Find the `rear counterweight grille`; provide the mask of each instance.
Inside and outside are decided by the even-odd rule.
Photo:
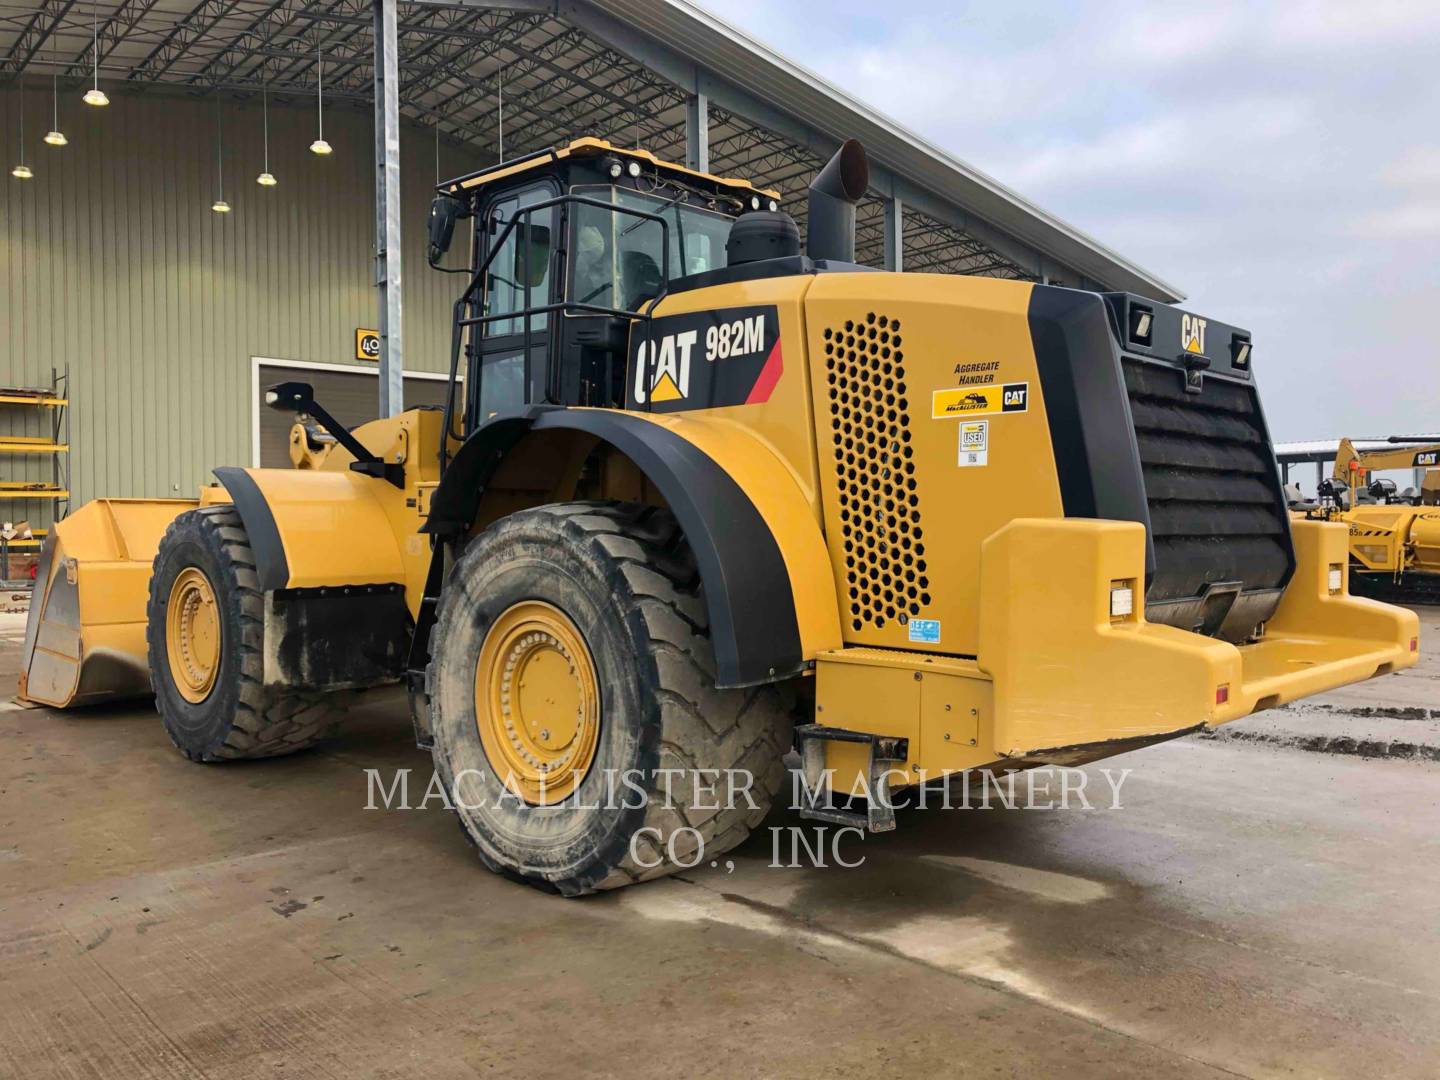
[[[1284,584],[1292,563],[1286,512],[1275,475],[1275,466],[1253,385],[1206,377],[1200,394],[1185,393],[1182,373],[1175,368],[1126,357],[1123,366],[1145,485],[1155,556],[1155,572],[1146,597],[1149,604],[1195,597],[1213,583],[1240,582],[1246,591],[1278,588]]]
[[[872,312],[823,330],[827,385],[832,422],[840,522],[844,550],[850,627],[857,632],[868,625],[877,629],[918,616],[931,600],[909,423],[900,321]]]

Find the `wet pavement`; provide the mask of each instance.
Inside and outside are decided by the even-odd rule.
[[[374,702],[323,749],[279,761],[196,767],[172,751],[152,710],[0,710],[0,1077],[414,1077],[627,1075],[838,1076],[925,1074],[1124,1076],[1437,1076],[1440,1058],[1440,763],[1308,751],[1276,741],[1191,738],[1134,752],[1086,769],[1092,809],[909,809],[894,833],[843,842],[823,867],[790,863],[788,812],[715,867],[612,894],[567,902],[485,873],[445,809],[368,810],[366,768],[410,770],[413,802],[430,777],[428,754],[415,750],[401,701]],[[1433,666],[1326,697],[1331,723],[1353,708],[1440,708]],[[0,624],[0,680],[12,675],[19,622]],[[1103,768],[1121,788],[1115,809]]]

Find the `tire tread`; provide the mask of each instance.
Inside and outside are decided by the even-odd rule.
[[[594,563],[608,567],[613,609],[642,631],[646,655],[635,659],[654,670],[653,694],[661,716],[660,768],[722,770],[713,796],[723,808],[717,811],[693,807],[679,791],[669,806],[662,797],[648,800],[642,828],[659,830],[658,848],[650,832],[641,840],[643,862],[661,861],[658,866],[644,866],[631,850],[574,880],[523,879],[570,895],[608,890],[680,871],[664,852],[670,837],[682,827],[698,830],[707,860],[743,842],[765,816],[784,779],[783,756],[789,747],[792,719],[779,687],[768,685],[732,691],[715,689],[715,667],[700,577],[681,530],[668,509],[620,502],[573,502],[545,506],[516,513],[492,525],[491,529],[524,528],[526,518],[545,517],[564,543],[573,545]],[[444,623],[450,606],[467,601],[466,556],[458,560],[450,587],[443,590],[436,624]],[[725,807],[725,770],[746,770],[755,779],[750,793],[757,805],[753,810],[742,795],[735,806]],[[490,856],[471,836],[484,864],[511,877],[519,876]],[[682,861],[691,853],[677,845],[674,853]]]
[[[264,593],[260,590],[254,554],[240,516],[231,505],[200,507],[172,521],[160,545],[161,553],[191,513],[218,550],[220,563],[229,583],[214,583],[218,596],[237,604],[242,640],[228,644],[242,656],[239,668],[239,698],[230,728],[216,745],[203,748],[186,747],[166,721],[166,730],[176,748],[193,762],[213,762],[281,756],[313,745],[332,733],[344,705],[339,694],[270,688],[267,692],[263,684]],[[158,574],[151,577],[146,635],[151,682],[162,721],[166,720],[156,675],[166,658],[156,655],[155,626],[164,620],[168,596],[159,595]]]

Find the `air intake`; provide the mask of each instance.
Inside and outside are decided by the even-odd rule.
[[[797,226],[790,216],[782,212],[751,212],[740,217],[732,224],[726,243],[726,263],[731,266],[771,259],[798,256],[800,252],[800,240]]]

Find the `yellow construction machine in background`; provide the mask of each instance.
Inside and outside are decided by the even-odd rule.
[[[1394,446],[1360,452],[1348,437],[1340,442],[1330,482],[1321,488],[1319,505],[1305,512],[1312,517],[1342,523],[1348,527],[1352,583],[1357,593],[1409,603],[1440,603],[1440,443],[1406,443],[1398,440]],[[1402,491],[1391,479],[1372,479],[1372,472],[1404,469],[1424,470],[1420,487]]]

